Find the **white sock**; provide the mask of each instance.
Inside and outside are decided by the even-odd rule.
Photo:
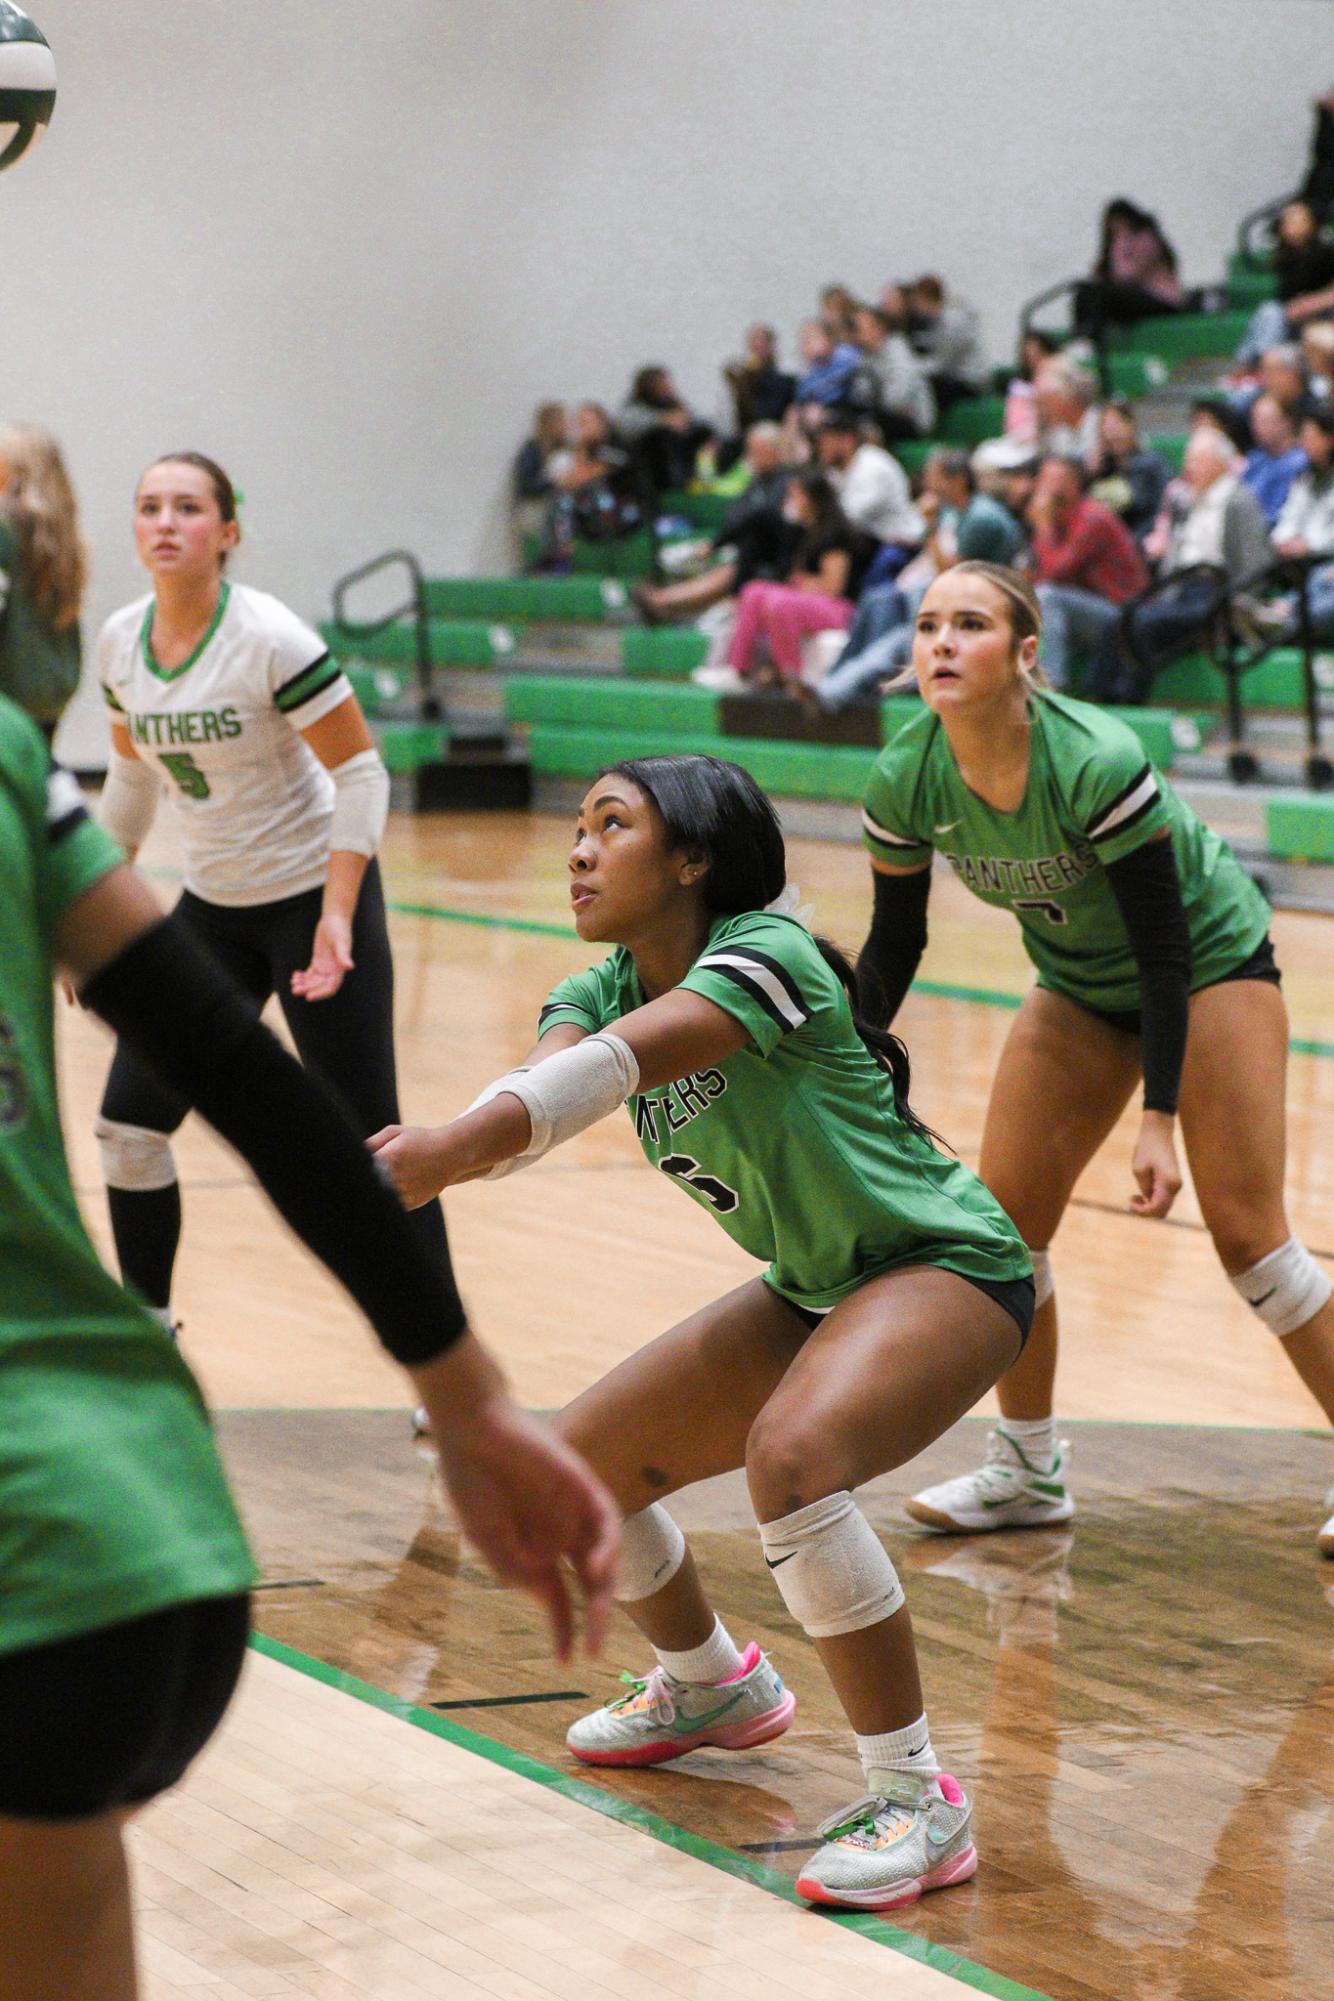
[[[742,1657],[721,1620],[715,1617],[713,1631],[702,1644],[690,1650],[676,1651],[655,1647],[655,1652],[660,1663],[674,1679],[685,1682],[714,1683],[728,1679],[740,1668]]]
[[[1048,1471],[1052,1466],[1057,1453],[1056,1422],[1054,1415],[1040,1420],[1014,1420],[1001,1415],[998,1421],[998,1429],[1019,1447],[1026,1460]]]
[[[940,1767],[930,1739],[927,1719],[924,1713],[916,1722],[897,1731],[868,1735],[856,1734],[857,1754],[869,1783],[873,1769],[898,1771],[929,1776],[939,1773]]]

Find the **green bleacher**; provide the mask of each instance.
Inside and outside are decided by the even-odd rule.
[[[1231,310],[1215,313],[1163,314],[1122,327],[1109,328],[1109,340],[1114,352],[1157,356],[1173,366],[1182,361],[1225,357],[1231,355],[1244,335],[1250,316],[1249,310]]]

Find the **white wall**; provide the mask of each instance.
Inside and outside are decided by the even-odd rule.
[[[718,365],[751,317],[773,318],[788,341],[825,279],[873,290],[890,277],[937,265],[982,306],[996,357],[1008,353],[1022,298],[1089,261],[1100,203],[1119,191],[1159,211],[1193,283],[1218,277],[1237,217],[1300,173],[1312,96],[1334,73],[1327,0],[950,0],[374,0],[32,0],[57,55],[62,90],[50,136],[36,155],[0,180],[6,413],[47,421],[66,440],[97,562],[88,628],[140,584],[128,552],[128,497],[136,470],[159,451],[193,443],[220,456],[246,491],[247,575],[317,617],[336,573],[379,548],[404,541],[436,569],[499,565],[505,558],[504,468],[534,402],[550,394],[618,400],[634,365],[667,360],[692,400],[715,407]],[[61,746],[76,762],[95,762],[100,732],[92,704],[79,704]]]

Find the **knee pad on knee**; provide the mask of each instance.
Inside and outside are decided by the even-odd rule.
[[[678,1571],[686,1553],[686,1543],[680,1528],[659,1503],[652,1504],[623,1520],[622,1541],[614,1595],[617,1602],[632,1603],[650,1596],[663,1588]]]
[[[1231,1278],[1231,1284],[1275,1335],[1281,1338],[1295,1332],[1313,1317],[1328,1300],[1334,1287],[1304,1245],[1295,1236],[1244,1272]]]
[[[1045,1250],[1030,1250],[1035,1288],[1035,1308],[1040,1307],[1054,1295],[1054,1280],[1049,1251]]]
[[[108,1187],[127,1192],[146,1193],[164,1190],[176,1183],[177,1175],[169,1137],[161,1132],[107,1119],[99,1114],[93,1126],[99,1143],[104,1181]]]
[[[849,1492],[844,1489],[777,1520],[758,1525],[764,1557],[788,1609],[809,1636],[817,1639],[842,1635],[879,1623],[904,1605],[904,1591],[888,1555]]]

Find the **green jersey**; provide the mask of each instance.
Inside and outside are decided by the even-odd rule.
[[[880,754],[868,784],[863,811],[864,841],[874,859],[899,868],[927,864],[938,849],[968,888],[984,902],[1015,911],[1040,984],[1091,1007],[1114,1012],[1140,1007],[1139,971],[1105,868],[1166,830],[1172,839],[1193,949],[1192,988],[1207,986],[1246,960],[1266,936],[1270,916],[1263,898],[1228,848],[1165,783],[1126,724],[1093,705],[1044,691],[1033,697],[1030,763],[1025,796],[1016,811],[1006,814],[988,805],[965,786],[938,717],[926,707]]]
[[[0,698],[0,870],[5,918],[0,967],[0,1655],[67,1638],[190,1600],[242,1591],[253,1578],[252,1562],[221,1472],[199,1390],[168,1335],[103,1269],[84,1229],[70,1182],[59,1121],[53,1047],[52,934],[62,912],[123,859],[87,816],[74,779],[52,768],[37,730],[14,705]]]
[[[719,919],[681,987],[713,1002],[748,1029],[749,1043],[717,1066],[630,1099],[629,1108],[645,1156],[715,1217],[746,1252],[769,1263],[767,1278],[777,1291],[802,1306],[823,1312],[881,1270],[937,1264],[967,1277],[999,1282],[1027,1275],[1031,1263],[1015,1228],[975,1175],[909,1129],[895,1107],[891,1079],[858,1036],[844,989],[804,926],[788,916],[754,912]],[[596,1033],[645,1003],[630,954],[623,946],[601,964],[556,986],[539,1016],[539,1034],[565,1022]]]

